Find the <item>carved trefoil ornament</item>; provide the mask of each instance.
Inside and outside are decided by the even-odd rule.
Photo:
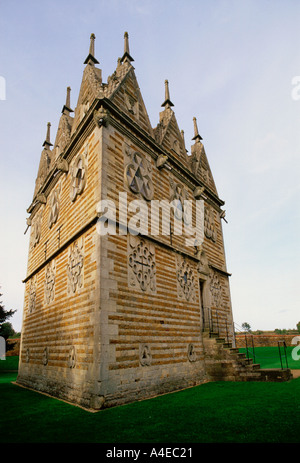
[[[147,344],[142,343],[139,347],[139,359],[141,366],[150,366],[152,362],[152,356],[150,346]]]
[[[57,221],[59,213],[60,203],[59,198],[61,187],[60,185],[52,191],[49,198],[49,209],[48,222],[48,226],[51,230],[52,225]]]
[[[36,302],[36,275],[35,275],[31,278],[30,282],[28,300],[28,312],[31,313],[35,310]]]
[[[71,169],[71,188],[70,195],[72,202],[73,200],[74,202],[78,195],[81,195],[86,185],[87,173],[87,168],[85,159],[84,155],[79,155]]]
[[[44,289],[45,303],[47,304],[51,303],[54,299],[55,293],[55,286],[56,270],[55,261],[53,260],[46,266],[45,270]]]
[[[175,178],[169,177],[170,189],[170,202],[173,202],[174,206],[175,206],[173,210],[175,218],[178,220],[183,220],[186,225],[190,224],[191,219],[190,212],[188,208],[185,205],[184,201],[187,201],[189,198],[189,194],[186,188],[181,184],[174,179]]]
[[[71,346],[69,350],[68,359],[68,367],[71,369],[75,367],[76,363],[76,351],[75,346]]]
[[[43,351],[42,360],[44,366],[46,366],[48,364],[49,358],[49,348],[47,347],[45,347]]]
[[[216,241],[217,237],[214,220],[214,212],[213,208],[207,205],[205,205],[204,212],[204,232],[206,237],[214,242]]]
[[[139,107],[139,103],[136,95],[129,94],[129,93],[125,91],[124,99],[127,110],[129,113],[137,117],[138,119],[139,114],[138,113]]]
[[[177,283],[178,297],[187,301],[191,302],[195,302],[196,295],[195,294],[195,278],[193,269],[188,261],[185,259],[178,257],[176,265],[177,267],[176,278],[177,276]]]
[[[80,239],[73,244],[69,249],[68,263],[67,266],[68,289],[68,293],[74,293],[83,286],[83,266],[84,262],[83,243],[83,239]]]
[[[40,210],[35,216],[32,223],[32,246],[34,247],[39,243],[41,235],[42,216],[42,212]]]
[[[131,150],[126,148],[124,157],[125,159],[125,182],[127,186],[132,192],[136,194],[140,194],[145,200],[150,200],[153,198],[154,190],[152,180],[152,169],[151,162],[142,154]]]
[[[197,360],[197,356],[196,351],[194,345],[195,344],[190,343],[188,346],[187,354],[189,362],[195,362]]]
[[[128,283],[130,288],[141,290],[146,293],[156,293],[156,273],[155,250],[154,245],[150,242],[137,236],[128,235]]]
[[[212,271],[210,275],[210,283],[211,301],[211,305],[216,308],[221,308],[222,306],[222,286],[218,275],[216,272]]]

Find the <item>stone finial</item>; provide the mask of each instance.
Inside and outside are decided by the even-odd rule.
[[[165,100],[163,104],[161,106],[165,107],[169,107],[174,106],[170,99],[169,87],[169,83],[167,79],[165,81]]]
[[[68,115],[69,115],[70,112],[75,112],[71,109],[70,102],[70,96],[71,88],[68,86],[67,88],[66,101],[65,105],[63,106],[62,113]]]
[[[90,37],[90,44],[89,53],[85,61],[84,60],[84,64],[91,64],[89,65],[99,64],[99,62],[97,60],[94,55],[95,53],[95,48],[94,43],[96,36],[95,38],[95,34],[92,33]]]
[[[47,126],[46,138],[45,140],[42,146],[43,146],[49,149],[50,146],[53,146],[51,142],[50,141],[50,131],[51,123],[49,122],[48,121]]]
[[[121,59],[121,62],[124,62],[125,60],[130,62],[135,60],[131,57],[129,50],[129,37],[128,32],[125,32],[124,35],[124,53]]]
[[[192,140],[198,141],[202,140],[202,138],[199,134],[197,125],[197,121],[196,117],[193,118],[194,128],[194,138],[193,136]]]

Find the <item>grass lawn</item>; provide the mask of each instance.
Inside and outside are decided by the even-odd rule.
[[[248,348],[249,357],[254,359],[254,363],[260,364],[261,368],[281,368],[281,365],[278,347],[255,347],[253,352],[252,346]],[[285,356],[283,347],[280,347],[283,368],[300,369],[300,360],[294,360],[292,357],[292,351],[294,347],[289,345],[286,349],[286,358]],[[247,356],[246,348],[240,348],[239,351],[245,353]]]
[[[178,392],[131,404],[91,413],[80,408],[23,388],[11,383],[16,380],[17,373],[13,371],[7,373],[8,365],[4,368],[4,364],[9,360],[10,368],[14,371],[17,359],[7,358],[0,363],[0,443],[171,443],[299,443],[300,378],[285,383],[235,382],[224,382],[208,383]]]

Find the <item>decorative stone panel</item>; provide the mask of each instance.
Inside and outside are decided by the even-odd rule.
[[[206,237],[214,242],[216,241],[217,236],[214,223],[214,212],[213,208],[207,205],[206,205],[204,209],[204,232]]]
[[[184,201],[189,199],[189,194],[185,187],[181,184],[176,181],[173,177],[169,177],[170,189],[170,202],[174,201],[174,204],[177,204],[177,206],[174,210],[174,215],[177,220],[183,220],[185,224],[189,224],[191,219],[188,214],[186,208],[184,208]]]
[[[86,184],[87,174],[87,168],[85,159],[84,155],[79,155],[75,161],[75,162],[71,169],[71,187],[70,196],[72,201],[75,201],[78,195],[81,195],[84,190]]]
[[[147,366],[151,365],[152,360],[152,356],[150,346],[146,344],[140,344],[139,349],[139,358],[141,366]]]
[[[187,301],[195,302],[196,298],[195,293],[195,282],[196,282],[193,269],[190,264],[187,260],[177,256],[176,266],[177,270],[176,272],[178,297]]]
[[[48,227],[51,228],[53,224],[57,221],[59,213],[60,202],[59,201],[59,196],[61,187],[60,185],[52,191],[49,198],[49,208],[48,223]]]
[[[39,243],[41,235],[41,231],[42,215],[42,211],[39,211],[35,216],[33,220],[32,227],[32,246],[34,247]]]
[[[76,353],[75,346],[72,346],[69,351],[68,358],[68,367],[72,369],[73,368],[75,367],[76,363]]]
[[[55,261],[53,260],[46,266],[45,273],[44,287],[45,303],[48,304],[54,300],[55,290],[55,276],[56,270],[55,265]]]
[[[194,345],[191,342],[188,346],[188,360],[191,362],[195,362],[197,360],[197,356]]]
[[[128,283],[130,288],[141,290],[146,293],[156,293],[156,273],[155,250],[154,244],[138,236],[128,235]]]
[[[217,308],[221,308],[222,306],[222,288],[220,280],[218,275],[216,272],[212,271],[210,275],[210,282],[211,302],[213,307]]]
[[[73,244],[69,249],[68,263],[67,266],[68,289],[68,293],[74,294],[75,292],[83,286],[83,268],[84,260],[83,243],[83,239],[80,239]]]
[[[48,364],[49,358],[49,351],[48,347],[45,347],[43,351],[43,355],[42,360],[44,366],[46,366]]]
[[[125,170],[124,175],[125,179],[125,183],[130,190],[135,194],[139,194],[146,200],[150,200],[153,198],[154,190],[152,180],[152,169],[151,162],[142,154],[131,150],[126,148],[124,157],[125,163]]]
[[[28,300],[28,313],[32,313],[34,311],[36,304],[36,275],[32,277],[30,281],[29,293]]]

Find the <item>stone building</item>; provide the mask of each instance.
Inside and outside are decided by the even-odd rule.
[[[218,194],[195,118],[190,122],[195,125],[190,155],[186,148],[183,131],[178,128],[167,80],[162,91],[165,95],[157,126],[152,128],[137,81],[129,50],[128,35],[124,34],[124,54],[105,84],[94,51],[95,37],[92,33],[76,107],[71,110],[71,96],[68,88],[56,135],[52,145],[49,123],[41,155],[32,203],[28,208],[30,237],[27,275],[25,279],[25,295],[18,384],[42,391],[88,408],[98,409],[124,403],[199,384],[208,380],[208,352],[205,346],[205,330],[213,323],[222,335],[231,334],[233,322],[222,231],[223,203]],[[162,200],[171,205],[169,221],[163,231],[161,217],[165,212],[160,206]],[[187,202],[193,206],[190,215],[183,206]],[[199,206],[201,222],[197,218],[196,202]],[[158,203],[160,216],[152,214]],[[203,231],[194,239],[199,226]]]

